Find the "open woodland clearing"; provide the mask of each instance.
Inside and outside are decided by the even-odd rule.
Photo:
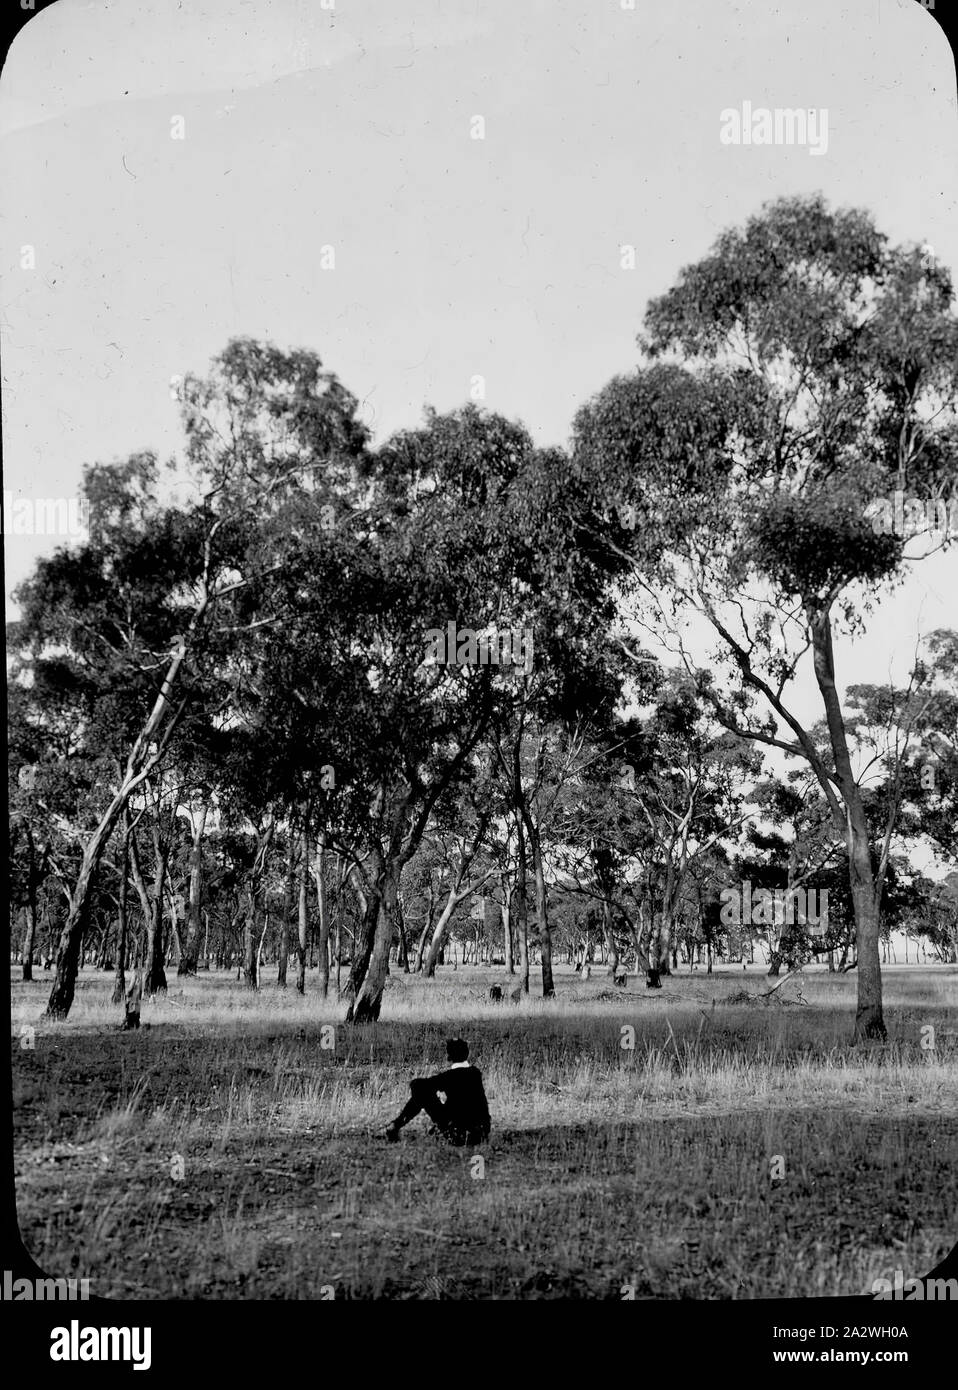
[[[117,1032],[111,973],[82,970],[71,1018],[55,1026],[40,1021],[48,981],[13,982],[16,1177],[20,1225],[26,1247],[48,1274],[89,1276],[93,1295],[148,1298],[619,1299],[630,1285],[638,1298],[766,1298],[856,1294],[897,1266],[914,1276],[929,1272],[954,1245],[958,1189],[958,969],[938,965],[885,970],[886,1044],[853,1047],[847,1026],[856,988],[852,977],[808,970],[777,992],[792,1003],[724,1003],[744,988],[757,997],[768,988],[763,972],[730,967],[671,976],[653,993],[632,976],[624,994],[560,968],[555,999],[491,1005],[486,992],[503,970],[441,968],[435,981],[392,973],[378,1024],[342,1026],[343,1004],[266,985],[249,992],[228,972],[203,973],[145,1006],[140,1032]],[[437,1069],[451,1033],[466,1037],[485,1081],[493,1119],[492,1139],[478,1151],[450,1149],[417,1120],[392,1147],[380,1131],[405,1097],[409,1077]],[[32,1048],[15,1044],[25,1026],[36,1028]],[[934,1026],[935,1048],[922,1047],[922,1030]],[[784,1177],[769,1177],[776,1155],[784,1161]]]

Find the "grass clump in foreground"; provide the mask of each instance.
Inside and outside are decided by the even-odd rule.
[[[143,1010],[147,1030],[117,1033],[110,977],[86,972],[66,1024],[39,1023],[48,985],[13,983],[14,1038],[26,1022],[36,1027],[34,1047],[14,1049],[16,1176],[21,1231],[28,1249],[47,1274],[89,1277],[95,1296],[160,1298],[619,1299],[627,1286],[640,1298],[766,1298],[856,1294],[900,1266],[908,1277],[927,1273],[954,1244],[958,1189],[958,1118],[955,1101],[958,970],[918,967],[886,973],[886,1046],[851,1047],[855,980],[809,971],[802,983],[804,1003],[724,1003],[742,989],[761,994],[765,977],[739,970],[669,977],[653,996],[635,984],[615,1000],[602,1000],[605,981],[560,974],[556,1000],[492,1006],[485,991],[501,971],[444,971],[436,981],[393,975],[380,1024],[358,1029],[342,1025],[343,1004],[266,985],[253,994],[225,975],[199,976]],[[476,1152],[449,1149],[418,1120],[390,1147],[379,1132],[404,1101],[409,1077],[444,1066],[444,1042],[453,1032],[466,1036],[484,1076],[493,1118],[492,1140]],[[791,981],[779,993],[797,999]]]

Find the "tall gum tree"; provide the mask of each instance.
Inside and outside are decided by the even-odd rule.
[[[892,247],[864,211],[831,211],[820,197],[782,199],[719,238],[710,255],[682,271],[675,287],[649,306],[639,343],[646,358],[634,376],[614,379],[576,418],[576,462],[610,503],[629,507],[636,528],[605,541],[632,561],[636,592],[656,634],[692,669],[687,643],[688,619],[718,638],[716,679],[702,683],[720,720],[735,733],[806,759],[815,774],[847,851],[858,950],[856,1040],[885,1038],[879,958],[881,887],[860,784],[853,766],[835,660],[834,635],[861,631],[882,587],[901,579],[910,560],[929,547],[926,537],[895,534],[894,492],[947,501],[955,498],[958,382],[958,344],[951,278],[926,247]],[[809,654],[829,734],[831,762],[826,765],[795,707],[790,687],[803,656]]]

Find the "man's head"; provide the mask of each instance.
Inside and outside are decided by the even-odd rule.
[[[469,1050],[468,1043],[464,1040],[460,1038],[454,1038],[448,1040],[446,1045],[447,1057],[451,1063],[467,1061]]]

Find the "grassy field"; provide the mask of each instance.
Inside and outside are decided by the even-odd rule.
[[[15,1139],[20,1226],[27,1248],[47,1273],[90,1278],[94,1295],[153,1298],[618,1299],[627,1285],[642,1299],[737,1299],[862,1293],[879,1276],[926,1274],[955,1243],[958,1221],[958,968],[916,967],[885,972],[887,1045],[851,1048],[855,977],[811,972],[778,992],[792,1002],[731,1002],[743,988],[756,996],[768,986],[760,971],[681,974],[651,993],[633,978],[624,996],[603,978],[559,974],[556,1000],[490,1005],[485,991],[504,971],[440,970],[437,981],[392,976],[379,1025],[357,1030],[339,1025],[343,1005],[273,986],[249,994],[229,975],[202,976],[145,1008],[139,1033],[119,1033],[109,977],[84,970],[72,1015],[64,1025],[40,1023],[50,979],[13,983]],[[449,1149],[418,1119],[390,1146],[380,1131],[405,1100],[409,1077],[444,1065],[444,1039],[463,1034],[484,1074],[493,1120],[491,1141],[477,1152]],[[922,1048],[922,1027],[935,1027],[935,1049]]]

